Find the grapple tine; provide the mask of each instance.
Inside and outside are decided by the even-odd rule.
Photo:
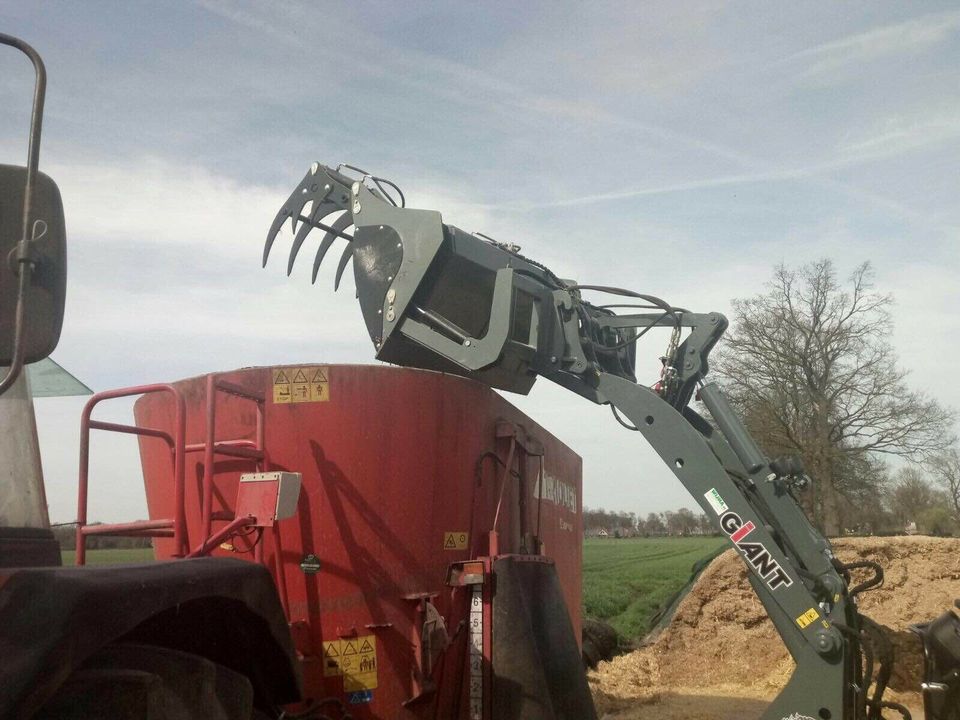
[[[336,238],[337,237],[328,233],[324,238],[317,252],[314,262],[312,272],[312,278],[311,282],[315,284],[320,266],[326,253],[332,245]]]
[[[289,206],[290,200],[287,201],[277,214],[268,232],[263,252],[262,261],[262,266],[265,267],[269,254],[278,234],[287,218],[290,214]]]
[[[353,244],[348,244],[345,248],[339,262],[335,278],[335,283],[334,288],[335,292],[338,290],[341,279],[348,262],[352,256],[353,252]]]
[[[308,222],[303,223],[296,235],[288,258],[287,275],[291,274],[297,256],[307,236],[314,227],[316,222],[321,218],[339,209],[337,206],[329,203],[316,203],[312,213]]]
[[[335,241],[353,222],[352,214],[348,211],[340,216],[331,226],[331,230],[326,233],[323,238],[315,258],[312,274],[312,282],[315,283],[320,266],[326,253]]]
[[[330,227],[330,231],[325,234],[324,241],[328,237],[336,237],[341,236],[342,233],[353,224],[353,217],[351,212],[348,211],[344,213],[334,221]]]
[[[265,266],[273,244],[285,221],[289,218],[293,232],[297,233],[295,241],[302,245],[309,230],[300,235],[298,229],[300,218],[306,205],[312,201],[311,220],[315,221],[325,215],[348,207],[351,180],[340,173],[318,163],[314,163],[277,213],[268,232],[264,248],[262,262]]]
[[[292,232],[297,232],[297,226],[299,219],[303,212],[303,208],[312,200],[308,195],[301,192],[301,201],[295,212],[290,212],[291,228]]]

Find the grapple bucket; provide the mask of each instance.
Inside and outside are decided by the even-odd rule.
[[[312,228],[324,231],[313,265],[313,280],[325,255],[337,237],[348,241],[336,270],[335,288],[339,286],[346,265],[352,257],[357,297],[378,358],[395,364],[444,371],[470,377],[499,388],[526,394],[537,376],[566,368],[581,371],[593,360],[609,371],[633,379],[634,345],[623,342],[631,331],[601,330],[610,349],[594,359],[569,355],[563,334],[583,332],[592,319],[573,288],[546,268],[519,255],[517,246],[499,243],[445,224],[439,212],[405,208],[383,187],[388,181],[365,174],[357,181],[342,172],[348,165],[332,169],[315,162],[273,221],[264,250],[264,265],[279,231],[289,217],[295,236],[287,264],[288,273]]]

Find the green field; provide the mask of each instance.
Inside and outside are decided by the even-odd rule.
[[[87,550],[87,565],[95,565],[129,563],[139,563],[150,562],[154,560],[152,548],[135,548],[131,549],[105,549]],[[64,566],[72,566],[75,561],[75,550],[62,550],[62,561]]]
[[[641,637],[646,633],[650,619],[668,598],[683,587],[689,577],[693,565],[725,544],[725,540],[717,537],[678,538],[586,539],[583,548],[583,611],[585,616],[605,621],[611,625],[625,638],[631,640]]]

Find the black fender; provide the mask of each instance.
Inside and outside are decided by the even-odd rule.
[[[0,572],[0,717],[26,720],[33,715],[77,667],[98,650],[117,640],[142,642],[197,654],[248,676],[254,688],[256,705],[266,708],[300,699],[299,669],[285,617],[270,573],[260,564],[225,558],[201,558],[136,565],[60,568],[24,568]]]

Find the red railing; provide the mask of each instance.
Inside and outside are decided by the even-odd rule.
[[[206,437],[203,443],[186,444],[186,406],[184,398],[177,388],[168,384],[147,385],[102,392],[94,395],[86,404],[81,419],[80,458],[76,545],[76,565],[84,565],[86,556],[86,537],[93,535],[112,535],[158,537],[173,537],[175,549],[172,557],[190,557],[207,554],[232,532],[250,523],[236,520],[232,512],[214,512],[212,507],[216,456],[223,455],[254,461],[258,472],[266,469],[267,457],[264,445],[265,431],[265,396],[224,380],[212,373],[207,378]],[[174,482],[174,517],[126,523],[88,525],[90,432],[94,429],[157,438],[166,442],[172,455]],[[162,429],[98,421],[90,418],[94,409],[101,401],[166,391],[171,395],[176,407],[175,422],[173,435]],[[216,440],[216,400],[219,392],[255,402],[257,408],[256,439]],[[185,460],[187,453],[204,452],[204,468],[201,491],[200,526],[203,540],[193,552],[189,552],[185,508]],[[214,533],[212,528],[213,520],[229,522],[226,527]],[[262,562],[262,542],[256,545],[256,559]]]
[[[216,374],[207,375],[206,392],[207,405],[206,412],[206,437],[204,443],[188,446],[188,451],[204,451],[204,466],[201,509],[201,536],[206,539],[211,537],[214,514],[212,507],[213,493],[213,480],[215,473],[215,455],[223,455],[256,461],[257,471],[265,471],[266,457],[264,446],[265,430],[264,426],[265,396],[220,379]],[[257,410],[256,425],[256,441],[240,440],[216,441],[216,400],[218,391],[254,402]],[[217,519],[232,521],[233,517],[222,516],[218,515]],[[258,544],[258,548],[262,548],[262,544]]]
[[[183,396],[174,386],[166,384],[153,384],[102,392],[93,395],[85,405],[81,419],[80,456],[77,523],[76,536],[76,565],[85,565],[86,547],[86,538],[91,535],[114,535],[160,537],[173,537],[175,547],[174,557],[183,557],[187,551],[185,508],[185,454],[186,406]],[[87,525],[89,477],[90,429],[101,430],[159,438],[166,442],[172,453],[174,481],[174,517],[128,523]],[[176,406],[176,413],[174,435],[159,429],[104,422],[91,419],[92,412],[99,403],[105,400],[149,394],[159,392],[171,393]]]

